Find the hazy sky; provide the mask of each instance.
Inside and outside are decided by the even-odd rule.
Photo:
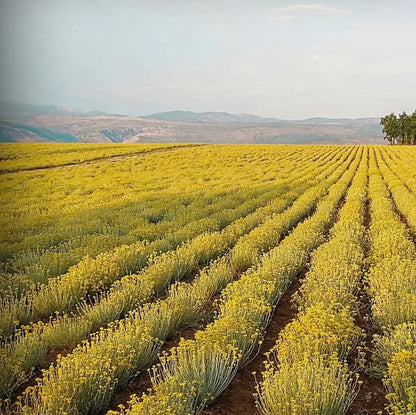
[[[85,110],[97,110],[138,115],[173,110],[244,112],[290,119],[319,116],[338,117],[380,116],[390,112],[413,111],[416,107],[416,0],[327,1],[241,0],[142,0],[0,0],[0,99],[33,104],[46,104],[70,106]]]

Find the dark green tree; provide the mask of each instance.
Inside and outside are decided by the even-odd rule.
[[[385,136],[384,138],[391,144],[412,145],[416,145],[416,110],[409,116],[405,111],[397,117],[394,113],[392,113],[381,118],[380,125],[384,126],[383,127],[383,132]]]
[[[408,118],[410,118],[410,145],[416,145],[416,111],[414,111],[412,115]]]
[[[385,137],[383,138],[386,140],[391,144],[395,144],[398,136],[399,128],[398,120],[395,114],[391,112],[391,114],[381,118],[380,124],[383,126],[383,130],[382,130]]]

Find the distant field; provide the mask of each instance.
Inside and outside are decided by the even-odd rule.
[[[135,155],[152,151],[177,148],[181,146],[190,146],[185,144],[140,144],[136,145],[104,144],[99,145],[93,144],[69,144],[61,145],[41,144],[0,144],[0,172],[6,172],[28,170],[70,165],[74,165],[92,161],[96,161],[121,156]]]
[[[0,144],[0,339],[0,400],[4,413],[31,414],[143,414],[162,415],[175,414],[246,415],[258,413],[269,415],[356,414],[416,414],[416,149],[412,147],[309,145],[80,144]]]

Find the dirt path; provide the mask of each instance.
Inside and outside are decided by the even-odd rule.
[[[346,415],[376,415],[383,411],[387,403],[384,387],[382,380],[371,377],[365,370],[359,373],[359,379],[362,383],[356,398],[346,413]],[[360,314],[356,320],[355,324],[359,327],[364,330],[365,334],[364,342],[364,350],[366,362],[370,362],[373,351],[373,345],[372,341],[375,334],[382,334],[373,324],[371,318],[371,306],[370,299],[366,291],[366,287],[364,285],[359,295],[359,300],[361,304]],[[349,359],[349,364],[354,365],[357,355],[354,353]]]
[[[359,379],[362,383],[357,396],[347,411],[346,415],[375,415],[383,411],[387,403],[383,384],[381,379],[376,379],[370,376],[364,369],[359,372]],[[355,324],[364,331],[364,337],[363,341],[364,351],[364,355],[367,365],[371,361],[371,357],[373,352],[373,338],[374,334],[381,334],[381,332],[373,323],[371,316],[371,299],[368,293],[368,289],[364,278],[358,294],[359,314],[356,319]],[[371,224],[370,205],[370,201],[367,194],[364,212],[363,224],[368,235]],[[349,358],[349,362],[352,367],[357,357],[356,351]],[[369,252],[369,246],[366,246],[365,253],[365,257],[368,258]]]
[[[8,174],[15,173],[36,171],[41,170],[47,170],[60,168],[65,167],[78,166],[92,164],[98,161],[103,161],[107,160],[112,161],[118,161],[131,158],[147,156],[149,154],[160,152],[164,152],[176,150],[184,148],[190,148],[194,147],[201,146],[200,144],[191,144],[187,145],[177,145],[168,147],[145,150],[144,151],[131,154],[119,155],[103,156],[88,160],[77,162],[70,162],[64,163],[57,165],[41,166],[30,168],[23,168],[15,170],[0,170],[0,174]]]

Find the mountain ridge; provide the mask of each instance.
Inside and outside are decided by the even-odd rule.
[[[272,117],[264,117],[249,113],[234,113],[209,111],[207,112],[198,112],[179,110],[172,110],[174,111],[160,112],[144,116],[144,118],[148,118],[164,120],[188,122],[213,122],[218,123],[222,122],[241,123],[293,123],[297,122],[302,123],[319,123],[323,124],[328,123],[336,123],[340,124],[347,123],[368,121],[369,122],[378,122],[380,118],[372,117],[348,118],[313,117],[304,119],[290,120]]]
[[[355,143],[383,143],[383,138],[378,118],[330,118],[318,117],[301,120],[286,120],[242,113],[236,114],[225,112],[197,112],[177,110],[153,114],[146,116],[135,116],[105,113],[101,111],[83,111],[69,107],[55,106],[34,106],[23,104],[2,104],[0,106],[0,142],[106,142],[119,143],[172,142],[223,143],[340,143],[344,144]]]

